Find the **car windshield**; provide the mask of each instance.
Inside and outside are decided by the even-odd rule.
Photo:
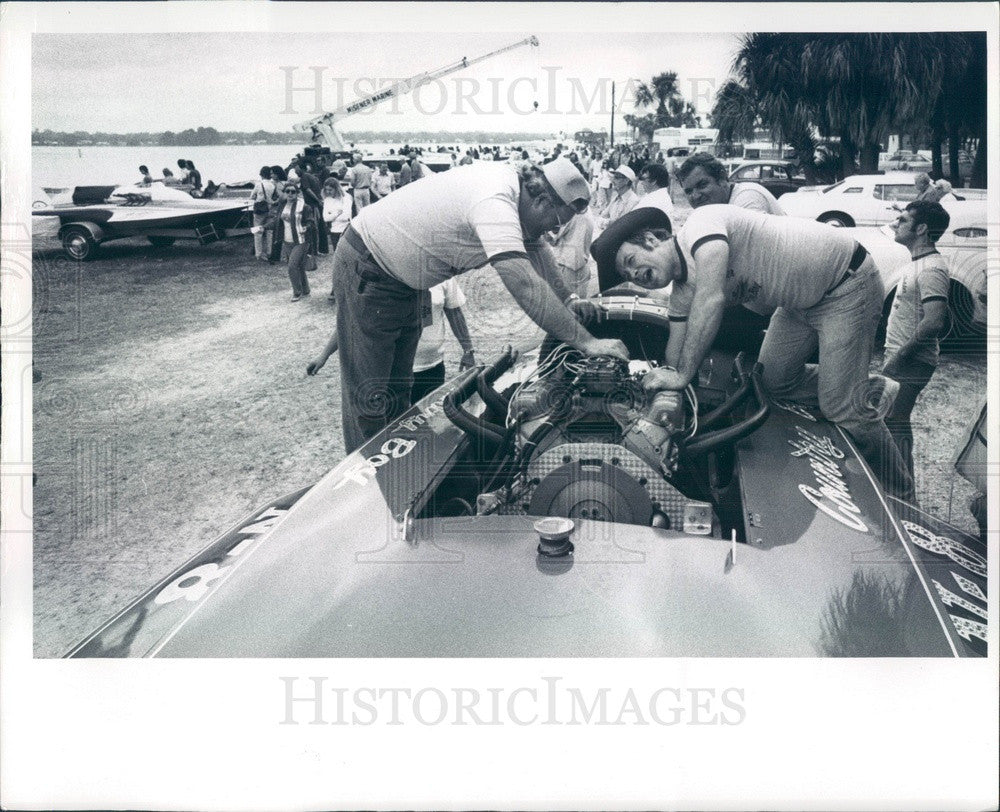
[[[917,195],[917,191],[915,186],[911,184],[876,184],[874,191],[874,195],[876,199],[892,201],[903,201],[908,202],[916,199]]]
[[[840,181],[823,189],[823,193],[827,193],[832,191],[843,185],[844,181]]]

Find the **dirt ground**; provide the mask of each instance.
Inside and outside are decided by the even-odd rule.
[[[34,596],[36,657],[57,656],[161,577],[271,497],[311,484],[343,457],[336,355],[315,379],[305,376],[306,363],[321,349],[334,326],[328,259],[311,275],[312,296],[293,304],[284,267],[254,260],[247,239],[201,246],[181,242],[170,248],[154,248],[139,239],[107,244],[96,261],[80,264],[63,260],[56,241],[36,236],[34,267],[34,430]],[[977,529],[967,508],[972,488],[952,471],[955,446],[987,389],[985,357],[945,357],[915,411],[919,501],[929,511],[972,533]],[[467,314],[479,360],[488,359],[508,343],[527,348],[540,335],[488,269],[463,276]],[[452,338],[447,349],[449,372],[456,372],[461,350]]]

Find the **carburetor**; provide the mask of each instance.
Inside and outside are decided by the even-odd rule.
[[[679,391],[665,390],[655,394],[645,412],[636,416],[630,426],[625,429],[622,439],[622,444],[641,458],[651,463],[655,460],[664,476],[669,476],[677,469],[677,445],[674,439],[684,429],[684,414],[683,393]]]

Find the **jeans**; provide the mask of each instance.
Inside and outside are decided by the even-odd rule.
[[[341,238],[342,232],[331,232],[329,235],[329,253],[334,254]],[[332,273],[333,279],[333,283],[331,287],[331,295],[335,295],[335,288],[336,266],[335,264]]]
[[[287,261],[288,273],[294,295],[299,296],[310,294],[310,289],[306,271],[308,258],[308,245],[305,241],[301,243],[285,243],[288,251],[288,257]]]
[[[849,432],[862,455],[882,482],[886,492],[903,499],[913,500],[913,481],[880,413],[869,402],[870,385],[868,371],[883,299],[883,288],[874,262],[869,256],[853,274],[830,291],[817,304],[805,309],[778,308],[772,317],[758,359],[764,365],[763,382],[774,397],[818,407],[825,417]],[[807,360],[818,350],[819,364],[807,364]]]
[[[353,190],[353,196],[356,207],[359,210],[371,204],[370,188],[364,188],[362,189],[357,189]]]
[[[360,252],[346,239],[340,239],[334,256],[333,281],[337,310],[336,327],[339,345],[343,428],[346,448],[350,454],[409,408],[413,374],[413,362],[421,331],[421,292],[389,278],[374,262],[369,254]]]
[[[316,221],[319,225],[316,230],[316,244],[313,253],[317,253],[325,254],[329,252],[328,231],[323,219],[323,212],[322,207],[315,207]]]
[[[899,382],[900,388],[892,409],[885,419],[888,428],[901,454],[911,476],[914,474],[912,425],[910,419],[916,400],[931,378],[935,369],[933,365],[919,361],[913,361],[899,365],[892,377]]]

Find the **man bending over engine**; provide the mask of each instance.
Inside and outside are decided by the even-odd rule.
[[[587,355],[612,355],[627,360],[629,354],[621,340],[595,338],[578,321],[575,308],[588,306],[571,301],[549,248],[538,241],[541,236],[587,210],[590,189],[579,171],[565,158],[543,165],[473,164],[421,179],[362,209],[336,247],[333,272],[340,360],[343,425],[347,450],[355,450],[409,408],[414,356],[425,315],[426,291],[443,281],[489,263],[523,311],[547,332]]]
[[[614,254],[614,268],[623,279],[652,290],[674,283],[669,308],[671,328],[666,351],[666,366],[649,373],[643,381],[647,389],[681,390],[691,382],[719,329],[726,303],[737,303],[757,313],[774,312],[759,354],[765,385],[773,396],[820,408],[825,417],[850,432],[859,449],[890,493],[912,500],[913,482],[883,420],[896,389],[881,375],[869,382],[869,364],[884,293],[876,267],[866,250],[844,230],[797,218],[784,218],[724,205],[710,205],[695,209],[675,237],[665,230],[641,228],[627,237]],[[819,364],[807,364],[807,359],[818,349]]]

